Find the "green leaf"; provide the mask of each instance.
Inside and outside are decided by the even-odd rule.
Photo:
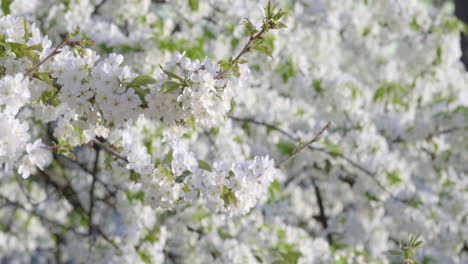
[[[78,25],[74,32],[70,33],[70,38],[72,38],[78,36],[80,33],[80,28]]]
[[[60,143],[59,141],[57,152],[62,155],[66,157],[67,157],[72,160],[76,160],[76,157],[72,151],[73,151],[73,147],[72,147],[65,142],[61,141]]]
[[[282,18],[286,13],[281,9],[274,15],[273,19],[275,20],[278,20]]]
[[[159,237],[158,236],[160,232],[160,227],[157,225],[150,229],[147,229],[147,234],[144,236],[143,241],[148,242],[152,244],[153,244],[159,241]]]
[[[230,67],[230,71],[234,76],[238,78],[240,77],[240,73],[239,64],[237,63],[235,64],[234,64]]]
[[[274,29],[287,28],[287,27],[284,23],[280,22],[276,22],[274,27],[273,27]]]
[[[369,201],[371,201],[380,202],[379,198],[370,192],[368,191],[367,190],[364,194]]]
[[[145,195],[143,191],[136,192],[136,193],[126,190],[125,193],[128,200],[130,204],[134,204],[132,203],[136,200],[139,200],[142,204],[144,203],[144,199]]]
[[[299,258],[303,255],[302,254],[300,251],[289,251],[287,252],[280,252],[281,257],[282,257],[285,262],[286,263],[290,264],[294,264],[298,263]]]
[[[296,71],[293,63],[291,58],[289,58],[286,63],[278,65],[277,69],[276,67],[276,72],[280,73],[282,77],[283,83],[287,83],[289,79],[290,79],[296,76]]]
[[[144,89],[140,87],[134,86],[135,87],[131,87],[131,89],[134,89],[135,93],[139,96],[140,100],[144,103],[148,103],[147,102],[145,98],[145,96],[150,92],[146,90],[144,90]]]
[[[53,83],[51,79],[50,80],[50,75],[48,73],[42,72],[35,72],[34,75],[36,77],[45,83],[49,85],[52,85]]]
[[[386,173],[386,177],[389,182],[390,185],[394,185],[399,183],[403,181],[402,180],[399,176],[399,172],[397,171],[391,171],[393,172],[388,172]]]
[[[130,180],[136,183],[137,182],[141,179],[141,175],[133,170],[130,171],[130,177],[129,175]]]
[[[230,62],[231,61],[225,60],[220,60],[218,63],[218,64],[221,68],[221,69],[225,70],[229,70],[231,65]]]
[[[207,171],[212,172],[212,169],[209,163],[203,160],[198,160],[198,164],[199,168],[200,168]]]
[[[235,195],[230,189],[225,186],[223,186],[223,188],[222,192],[221,197],[226,205],[234,204],[234,206],[237,202],[237,199]]]
[[[26,57],[34,61],[39,61],[39,55],[34,51],[38,48],[37,47],[31,48],[32,47],[25,45],[27,44],[15,43],[8,43],[6,44],[10,47],[10,51],[14,53],[18,58],[21,58]]]
[[[188,170],[184,170],[186,171],[182,171],[184,172],[174,180],[178,183],[182,183],[185,179],[188,176],[192,174],[192,172]],[[187,190],[190,191],[190,190],[191,189]]]
[[[76,160],[76,157],[74,153],[70,151],[65,152],[59,153],[66,157],[72,160]]]
[[[342,155],[342,152],[339,146],[327,140],[324,143],[326,148],[330,154],[330,155],[334,156],[338,156]]]
[[[302,254],[301,252],[296,250],[293,245],[287,243],[279,242],[277,246],[277,251],[278,251],[281,258],[280,261],[283,261],[279,263],[291,264],[295,264],[298,263],[299,258],[303,255]]]
[[[238,46],[240,42],[240,40],[238,38],[234,37],[233,37],[230,42],[231,46],[231,50],[234,51]]]
[[[196,125],[195,118],[196,117],[192,116],[188,119],[187,118],[187,122],[191,128],[191,129],[195,131],[196,129]]]
[[[436,51],[436,58],[433,63],[434,66],[438,66],[438,65],[442,64],[442,48],[439,46]]]
[[[276,145],[282,155],[289,156],[293,154],[296,148],[295,145],[292,144],[284,141],[279,141]]]
[[[176,79],[182,82],[184,81],[184,78],[183,78],[172,72],[166,70],[161,66],[160,65],[161,70],[167,75],[168,75],[168,77]]]
[[[258,51],[267,55],[272,58],[272,52],[266,45],[260,44],[262,45],[258,45],[253,48]]]
[[[272,18],[272,13],[274,8],[273,7],[271,3],[271,1],[269,1],[266,7],[265,9],[264,7],[265,18],[268,20]]]
[[[140,75],[132,80],[127,86],[128,87],[137,87],[146,86],[150,84],[154,84],[157,82],[153,77],[145,75]]]
[[[417,19],[416,15],[413,15],[412,20],[410,26],[413,30],[418,31],[419,31],[421,27],[420,26],[417,21]]]
[[[171,149],[167,154],[164,159],[163,162],[165,164],[171,164],[173,157],[173,149]]]
[[[158,167],[158,169],[162,172],[165,177],[167,177],[170,181],[174,181],[174,177],[170,171],[165,168],[162,164],[159,164]]]
[[[256,29],[255,28],[255,27],[252,22],[248,19],[245,19],[242,24],[243,24],[244,28],[245,28],[248,35],[252,35],[255,34]]]
[[[1,8],[3,12],[4,15],[6,15],[10,14],[11,10],[10,12],[10,6],[13,1],[14,0],[2,0],[1,4]]]
[[[313,88],[318,94],[322,94],[323,91],[322,84],[323,81],[321,79],[319,80],[315,80],[312,82],[312,86]]]
[[[387,96],[391,98],[392,99],[392,103],[401,105],[404,103],[402,103],[400,98],[403,96],[406,91],[404,87],[399,84],[395,82],[383,82],[380,86],[375,92],[373,98],[373,102],[378,102],[384,100]]]
[[[178,82],[172,81],[168,81],[164,83],[163,83],[161,87],[161,92],[164,94],[171,93],[175,91],[181,87],[183,85]]]
[[[275,180],[269,185],[268,190],[269,198],[269,202],[272,203],[276,201],[280,198],[282,194],[282,190],[281,185],[278,180]]]
[[[392,255],[403,255],[403,253],[399,251],[395,250],[389,250],[388,253]]]
[[[137,44],[133,46],[127,44],[123,44],[117,47],[120,53],[123,54],[127,54],[133,52],[141,52],[143,51],[143,47],[142,49],[141,45]]]
[[[140,251],[139,253],[138,251],[138,255],[142,261],[146,264],[152,264],[152,261],[150,255],[149,255],[146,253]]]
[[[188,2],[189,6],[192,11],[198,11],[199,9],[199,1],[197,0],[189,0]]]

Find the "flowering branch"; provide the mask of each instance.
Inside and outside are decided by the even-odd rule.
[[[52,52],[37,64],[26,72],[25,76],[30,76],[42,65],[47,61],[56,55],[60,53],[60,49],[68,44],[70,37],[69,35],[66,35],[63,39]]]
[[[324,153],[333,157],[338,157],[350,164],[352,166],[358,169],[371,179],[383,190],[393,199],[407,205],[409,201],[402,200],[396,197],[381,183],[377,180],[375,174],[365,168],[359,164],[349,158],[345,156],[341,153],[331,153],[331,152],[321,148],[316,148],[309,145],[305,145],[304,148],[307,148],[312,151],[319,151]],[[230,118],[235,121],[243,122],[247,122],[258,125],[263,126],[280,133],[292,140],[298,142],[302,141],[286,131],[272,124],[266,123],[267,122],[258,121],[252,118],[243,118],[235,117],[231,116]]]
[[[263,19],[263,23],[260,30],[255,28],[253,24],[249,19],[245,19],[243,23],[246,31],[249,35],[249,39],[243,48],[239,53],[234,59],[232,57],[227,60],[220,61],[219,64],[223,70],[217,75],[216,79],[223,79],[226,72],[230,72],[236,76],[239,76],[239,64],[246,63],[247,61],[240,60],[243,55],[247,53],[253,49],[257,50],[271,57],[272,57],[272,52],[267,46],[263,44],[264,39],[263,35],[269,32],[270,29],[279,29],[287,26],[279,20],[286,14],[282,9],[276,10],[276,5],[272,5],[271,2],[268,2],[267,6],[264,10],[265,15]]]

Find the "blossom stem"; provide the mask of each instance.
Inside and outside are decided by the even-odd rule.
[[[243,55],[249,52],[254,41],[262,38],[262,35],[268,32],[268,29],[266,27],[262,26],[262,30],[253,36],[250,36],[249,40],[247,43],[238,55],[233,59],[232,63],[234,64],[238,62]]]
[[[27,71],[25,75],[27,76],[31,76],[39,67],[54,56],[60,53],[60,51],[59,51],[63,46],[67,45],[70,39],[69,35],[68,35],[63,38],[63,39],[55,49],[47,56],[36,65],[32,68]]]
[[[298,154],[303,151],[312,144],[318,141],[326,130],[331,126],[331,122],[328,122],[322,129],[319,133],[315,135],[313,139],[302,145],[301,147],[297,148],[296,149],[292,154],[282,161],[277,164],[276,167],[277,168],[283,168],[286,163]]]
[[[97,139],[93,139],[92,142],[92,143],[96,145],[100,148],[111,154],[120,159],[126,162],[127,163],[129,163],[128,159],[125,157],[121,155],[107,146],[103,143]]]

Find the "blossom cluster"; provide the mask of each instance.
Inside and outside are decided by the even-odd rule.
[[[454,18],[450,1],[390,0],[296,0],[274,1],[284,12],[274,12],[266,0],[213,1],[89,0],[14,0],[1,2],[0,27],[0,259],[7,262],[154,263],[404,263],[400,257],[386,254],[411,234],[421,234],[423,245],[414,258],[420,263],[466,264],[468,260],[467,162],[468,74],[461,61],[460,34],[466,27]],[[320,140],[296,153],[329,122],[333,124]],[[256,36],[272,26],[283,28]]]

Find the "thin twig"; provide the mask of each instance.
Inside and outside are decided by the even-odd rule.
[[[233,64],[237,62],[245,53],[249,52],[254,41],[262,38],[262,35],[268,32],[268,28],[267,30],[266,27],[262,27],[262,30],[255,35],[250,37],[248,42],[247,43],[238,55],[234,58],[232,62]]]
[[[70,38],[67,34],[55,49],[45,58],[32,68],[27,71],[25,75],[26,76],[30,76],[42,65],[48,60],[52,58],[54,56],[60,53],[59,49],[68,44],[68,42],[70,39]]]
[[[94,16],[98,14],[99,10],[100,9],[102,5],[104,5],[107,0],[102,0],[100,3],[95,6],[93,12],[92,11],[91,16]]]
[[[373,173],[354,161],[340,153],[332,153],[326,150],[327,149],[318,148],[308,145],[307,148],[312,151],[319,151],[328,155],[332,157],[338,157],[345,161],[354,167],[362,172],[371,179],[384,191],[393,199],[402,203],[406,205],[409,203],[396,197],[381,183],[376,178],[375,174]],[[252,118],[245,118],[233,117],[229,117],[233,120],[241,122],[247,122],[258,125],[263,126],[280,133],[294,141],[300,141],[300,140],[284,130],[274,125],[264,122],[256,120]]]
[[[306,143],[301,146],[302,147],[296,148],[296,149],[292,154],[282,161],[277,164],[276,167],[277,168],[281,168],[290,160],[298,154],[307,148],[312,144],[318,141],[325,131],[331,126],[331,122],[328,122],[322,129],[319,133],[315,135],[313,139]]]
[[[78,195],[69,182],[62,186],[55,182],[50,175],[49,175],[44,171],[40,171],[40,173],[45,182],[53,186],[73,207],[84,220],[89,221],[87,213],[80,201]],[[122,251],[116,242],[109,238],[101,228],[97,225],[88,222],[88,225],[92,225],[92,229],[98,233],[102,238],[114,247],[118,254],[122,254]]]
[[[51,225],[54,226],[59,227],[65,230],[70,230],[76,234],[78,235],[85,236],[86,234],[78,232],[78,231],[72,228],[54,220],[47,218],[47,217],[32,210],[27,209],[25,206],[18,202],[10,200],[10,199],[0,194],[0,199],[3,199],[7,205],[11,206],[17,209],[19,209],[31,215],[38,217],[41,221],[46,222]]]
[[[121,155],[100,141],[96,139],[93,139],[91,142],[96,145],[100,148],[111,154],[120,159],[126,162],[127,163],[129,163],[128,159],[125,157]]]
[[[91,235],[93,230],[93,216],[94,202],[95,198],[94,195],[95,187],[97,179],[98,164],[99,160],[99,154],[100,150],[97,146],[95,149],[95,157],[93,170],[91,175],[92,177],[92,181],[89,193],[90,201],[89,209],[88,213],[89,223],[89,227],[88,234]]]
[[[263,38],[263,34],[267,33],[269,30],[267,27],[263,26],[262,25],[262,30],[260,31],[256,34],[252,36],[250,36],[248,41],[243,48],[235,58],[231,61],[231,65],[233,65],[237,63],[243,55],[247,53],[251,50],[253,42],[258,39],[262,39]],[[225,73],[226,73],[226,70],[218,73],[218,74],[216,77],[216,79],[221,79],[223,78]]]

